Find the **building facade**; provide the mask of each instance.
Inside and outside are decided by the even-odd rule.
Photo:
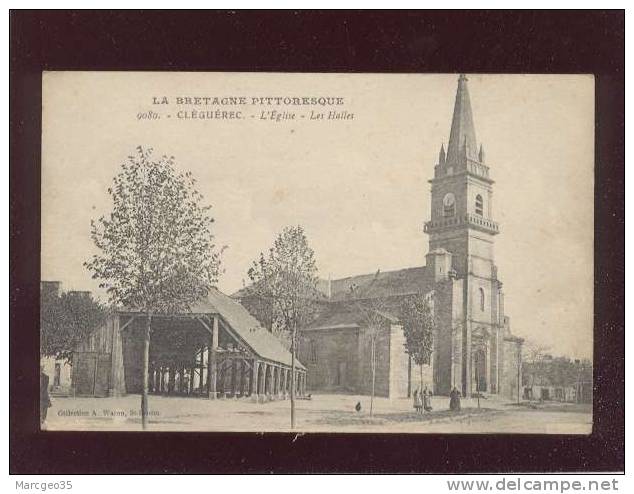
[[[324,282],[322,286],[326,299],[316,320],[301,333],[300,358],[308,367],[307,386],[310,391],[336,391],[365,394],[369,393],[368,380],[373,380],[376,395],[398,397],[408,396],[414,387],[428,386],[437,394],[448,394],[455,386],[465,396],[481,393],[498,394],[514,399],[520,399],[522,339],[511,335],[509,318],[505,315],[503,286],[495,263],[494,242],[500,230],[495,220],[493,201],[494,182],[491,178],[483,147],[477,143],[466,77],[461,74],[458,83],[448,146],[441,145],[431,184],[431,216],[424,226],[424,232],[430,237],[425,266],[384,273],[377,273]],[[414,368],[405,350],[403,333],[399,321],[399,307],[403,297],[418,295],[427,296],[432,303],[436,328],[431,362],[422,369]],[[367,314],[368,306],[380,313],[383,321],[370,331]],[[370,367],[372,350],[375,356],[374,373]]]

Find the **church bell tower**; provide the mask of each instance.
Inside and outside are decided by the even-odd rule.
[[[461,328],[461,381],[463,394],[470,395],[477,390],[483,392],[497,392],[497,349],[498,333],[503,315],[499,309],[501,305],[501,284],[497,278],[497,268],[494,261],[494,238],[499,232],[498,224],[494,220],[492,201],[494,183],[490,176],[483,146],[478,147],[466,77],[461,73],[458,82],[448,147],[441,146],[431,185],[431,219],[424,224],[424,230],[429,236],[429,253],[445,251],[451,254],[452,276],[461,281],[462,299],[461,320],[451,323]]]

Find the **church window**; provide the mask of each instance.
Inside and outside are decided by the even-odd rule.
[[[480,307],[481,311],[484,311],[485,309],[485,294],[484,289],[480,287],[479,289],[480,301]]]
[[[483,200],[482,195],[478,194],[475,199],[475,213],[481,216],[483,215]]]
[[[447,193],[443,199],[443,216],[455,216],[455,196],[451,193]]]
[[[310,362],[313,363],[317,363],[317,353],[316,344],[314,340],[310,340],[310,347],[309,345],[310,351]]]

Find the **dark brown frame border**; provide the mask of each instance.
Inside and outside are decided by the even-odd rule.
[[[253,12],[124,11],[14,11],[10,13],[10,95],[11,99],[10,170],[10,472],[15,473],[171,473],[328,472],[568,472],[624,470],[624,11],[268,11]],[[39,298],[41,70],[74,70],[133,70],[349,72],[594,73],[596,80],[595,291],[595,378],[594,431],[591,436],[484,435],[304,435],[293,442],[292,434],[149,433],[132,437],[129,433],[38,433],[37,377]]]

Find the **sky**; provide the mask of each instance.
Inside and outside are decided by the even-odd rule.
[[[192,171],[213,212],[217,245],[227,245],[219,288],[229,294],[242,287],[250,264],[286,225],[302,224],[316,255],[320,277],[331,278],[424,265],[428,242],[422,226],[430,217],[430,180],[441,144],[447,145],[458,75],[382,74],[292,74],[48,72],[43,79],[42,194],[42,280],[61,280],[65,289],[100,291],[82,264],[95,252],[89,235],[91,219],[111,211],[107,189],[124,160],[139,145],[153,147],[155,153],[174,156],[179,169]],[[593,305],[594,79],[583,75],[468,75],[477,142],[483,144],[494,185],[493,214],[502,232],[494,239],[499,278],[504,282],[506,312],[514,334],[548,347],[556,355],[591,358]],[[274,107],[251,105],[223,109],[243,111],[242,120],[179,119],[178,112],[193,108],[176,104],[176,97],[239,96],[341,97],[344,105],[324,109],[346,110],[353,120],[310,120],[310,110],[321,111],[319,107]],[[296,112],[296,120],[261,120],[260,111],[273,109]],[[161,116],[157,119],[138,119],[139,114],[151,111]],[[160,101],[166,95],[169,105],[153,105],[154,96]]]

